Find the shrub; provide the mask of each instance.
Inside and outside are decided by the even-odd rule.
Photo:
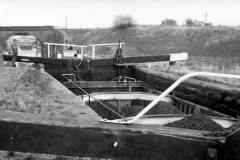
[[[194,26],[194,22],[193,19],[189,18],[188,18],[185,20],[186,26]]]
[[[51,92],[51,88],[50,83],[51,79],[43,75],[40,70],[30,69],[29,69],[22,75],[20,79],[20,83],[25,85],[25,87],[29,87],[34,88],[34,91],[36,95],[42,97]]]
[[[134,27],[136,24],[134,20],[131,15],[118,15],[117,17],[116,15],[113,21],[113,29],[120,30],[122,30],[130,27]]]
[[[177,26],[177,21],[173,19],[164,19],[161,24],[163,26]]]
[[[202,22],[204,21],[194,20],[190,18],[188,18],[185,20],[186,26],[192,27],[191,26],[199,27],[206,26],[212,26],[212,25],[209,21],[209,23]]]

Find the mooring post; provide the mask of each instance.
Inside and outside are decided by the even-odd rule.
[[[121,113],[121,101],[119,99],[117,102],[118,110],[118,112]]]
[[[89,98],[88,103],[89,107],[91,107],[90,102],[90,98],[92,98],[88,95]]]
[[[128,83],[129,92],[132,92],[132,84],[130,80]]]
[[[80,48],[80,53],[81,51],[80,55],[81,53],[81,60],[83,60],[83,56],[84,48],[82,45]]]
[[[147,66],[148,66],[148,69],[151,69],[151,64],[149,62]]]
[[[99,115],[99,103],[97,101],[97,112]]]
[[[47,44],[48,50],[48,56],[47,54],[48,57],[46,58],[50,58],[50,44]]]
[[[96,58],[95,57],[95,45],[92,45],[92,59]]]

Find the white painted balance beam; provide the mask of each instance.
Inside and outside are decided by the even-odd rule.
[[[170,60],[169,61],[171,62],[183,60],[188,60],[188,53],[184,52],[180,52],[182,53],[171,53],[170,56]]]

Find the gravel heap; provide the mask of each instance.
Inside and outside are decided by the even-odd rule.
[[[210,131],[223,131],[224,129],[223,127],[215,122],[210,118],[205,116],[199,115],[190,115],[192,116],[188,116],[181,120],[166,124],[165,126],[170,127],[182,128],[191,129],[201,130]]]
[[[179,110],[173,105],[169,103],[165,102],[159,102],[158,104],[147,112],[146,115],[159,114],[185,114]]]
[[[213,136],[217,137],[226,136],[231,133],[240,128],[240,120],[238,120],[238,121],[233,124],[233,125],[229,127],[224,129],[225,130],[219,131],[214,131],[209,133],[203,134],[206,136]]]
[[[176,107],[169,103],[165,102],[159,102],[159,103],[147,112],[146,115],[151,115],[168,114],[184,114],[183,112],[179,111]],[[123,106],[122,112],[125,116],[129,117],[137,115],[139,112],[145,108],[145,106],[135,105],[131,105],[131,107],[125,106],[124,108]]]

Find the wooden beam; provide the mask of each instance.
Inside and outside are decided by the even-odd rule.
[[[17,56],[17,61],[20,62],[39,63],[48,64],[61,65],[65,64],[66,65],[70,63],[81,63],[82,65],[86,65],[91,64],[91,66],[96,66],[103,65],[101,66],[112,65],[122,66],[129,65],[135,65],[138,63],[157,62],[166,61],[170,61],[170,55],[159,55],[157,56],[142,56],[128,57],[124,57],[120,58],[119,62],[117,64],[115,58],[105,59],[92,59],[94,60],[88,59],[84,59],[83,61],[79,59],[67,59],[61,58],[63,59],[52,58],[32,57],[21,56]],[[4,62],[5,61],[10,61],[12,60],[12,56],[10,55],[3,55]]]
[[[160,55],[156,56],[142,56],[128,57],[124,57],[120,58],[119,62],[117,63],[115,64],[119,66],[130,65],[136,65],[136,63],[141,63],[154,62],[169,61],[170,61],[170,55]]]
[[[128,88],[128,84],[131,83],[132,85],[132,87],[142,87],[142,82],[126,82],[110,81],[81,81],[77,82],[74,82],[82,88],[90,88],[88,89],[93,88],[120,88],[125,87],[123,88]],[[77,88],[70,82],[64,82],[64,85],[69,88]]]

